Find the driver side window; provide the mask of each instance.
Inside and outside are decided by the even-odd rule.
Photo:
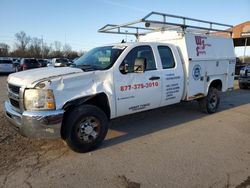
[[[134,71],[134,65],[136,58],[144,58],[146,61],[146,69],[144,70],[148,71],[152,70],[156,70],[155,60],[154,57],[153,52],[150,46],[139,46],[134,48],[127,54],[127,55],[120,66],[120,70],[123,74],[122,70],[124,70],[124,66],[127,65],[128,71],[128,73],[133,73]]]

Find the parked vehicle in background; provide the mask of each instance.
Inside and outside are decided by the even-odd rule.
[[[236,63],[235,70],[235,75],[240,75],[240,73],[241,69],[245,67],[246,66],[250,65],[250,63],[238,63],[237,65]]]
[[[65,58],[53,58],[51,61],[52,65],[56,67],[65,67],[70,65],[70,63],[69,59]]]
[[[10,59],[0,59],[0,73],[10,73],[15,72],[15,68],[12,60]]]
[[[19,59],[17,58],[13,58],[12,56],[11,60],[12,58],[13,63],[17,60]]]
[[[52,63],[52,59],[47,59],[47,67],[53,66]]]
[[[18,72],[18,68],[20,65],[21,58],[20,60],[19,58],[17,59],[14,61],[13,60],[13,65],[15,69],[15,72]]]
[[[46,59],[37,59],[41,66],[42,67],[47,67],[47,65],[48,63]]]
[[[239,84],[239,88],[242,89],[247,89],[250,85],[250,65],[243,67],[240,71],[240,76],[238,80]]]
[[[20,71],[31,69],[37,68],[41,67],[38,61],[39,60],[37,60],[33,58],[22,58],[19,65],[17,66],[17,70]]]

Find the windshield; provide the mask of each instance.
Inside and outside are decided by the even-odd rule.
[[[46,60],[41,59],[40,59],[37,61],[42,63],[47,61],[44,61]]]
[[[120,55],[126,47],[127,46],[107,46],[105,47],[101,47],[95,48],[91,50],[81,57],[74,62],[75,66],[84,69],[87,67],[91,69],[100,70],[102,70],[110,68],[115,62]]]
[[[0,64],[12,64],[12,61],[10,60],[0,60]]]
[[[25,63],[28,64],[38,64],[38,61],[35,59],[25,59]]]

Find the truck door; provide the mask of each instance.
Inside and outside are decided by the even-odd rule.
[[[151,46],[147,45],[135,47],[128,53],[122,62],[119,66],[119,71],[115,71],[114,75],[114,79],[116,95],[116,102],[117,116],[120,116],[133,113],[155,108],[159,107],[161,98],[161,73],[156,67],[155,58]],[[146,62],[145,72],[136,72],[134,68],[135,60],[139,58],[143,58]],[[124,71],[124,67],[127,67],[125,73]]]
[[[175,48],[171,49],[169,46],[161,45],[156,48],[158,48],[159,56],[162,66],[162,95],[161,106],[164,106],[180,102],[183,96],[184,84],[184,73],[180,57],[178,54],[178,50]],[[174,50],[174,53],[172,53],[172,50]],[[172,54],[176,54],[175,56]]]

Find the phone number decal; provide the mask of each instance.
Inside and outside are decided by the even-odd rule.
[[[159,83],[157,82],[150,82],[146,83],[136,84],[130,85],[120,86],[120,91],[124,91],[135,90],[149,88],[155,87],[159,86]]]

